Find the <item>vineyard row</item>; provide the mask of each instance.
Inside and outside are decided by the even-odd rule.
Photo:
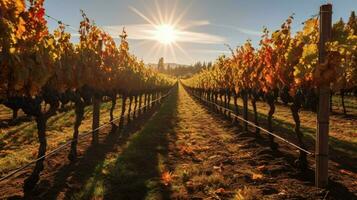
[[[234,49],[230,48],[231,56],[220,56],[213,65],[190,78],[181,81],[191,91],[200,97],[216,104],[221,104],[225,109],[229,109],[231,98],[234,102],[235,115],[239,115],[238,98],[242,98],[243,104],[243,119],[248,121],[248,102],[250,98],[254,113],[254,124],[258,127],[258,115],[256,103],[259,99],[265,101],[269,107],[267,118],[269,132],[273,132],[272,122],[275,109],[275,104],[279,98],[285,104],[289,106],[295,123],[295,131],[300,152],[297,162],[301,169],[308,168],[306,148],[301,130],[299,111],[302,107],[318,112],[318,131],[324,134],[324,147],[318,147],[328,153],[327,141],[329,112],[328,114],[328,98],[332,92],[339,91],[342,96],[348,91],[356,90],[357,82],[357,19],[353,11],[347,24],[341,20],[331,26],[331,20],[332,4],[321,6],[320,19],[316,17],[306,20],[302,29],[296,33],[292,33],[291,28],[294,16],[290,16],[279,29],[271,33],[265,28],[258,47],[254,48],[249,40],[242,45]],[[271,148],[276,151],[277,145],[271,134],[269,138]],[[317,152],[318,155],[324,157],[326,170],[327,158],[327,153]],[[244,130],[248,130],[248,123],[244,122]],[[323,178],[328,180],[327,175]]]
[[[125,103],[128,98],[133,103],[141,108],[142,103],[147,104],[152,100],[158,98],[168,91],[174,84],[175,80],[145,67],[143,62],[130,53],[125,30],[122,31],[120,44],[118,46],[111,36],[97,26],[82,12],[83,19],[79,26],[79,44],[71,43],[71,35],[65,31],[65,24],[59,21],[59,27],[53,33],[49,32],[45,17],[44,0],[29,0],[30,5],[26,5],[24,0],[16,1],[0,0],[0,52],[1,56],[0,69],[0,102],[15,110],[22,109],[24,113],[35,118],[37,124],[39,145],[36,165],[32,173],[24,182],[24,192],[31,191],[39,180],[39,176],[44,167],[44,160],[47,146],[46,131],[46,124],[49,118],[55,115],[60,105],[73,101],[75,109],[75,120],[73,138],[69,159],[75,161],[77,153],[78,130],[83,119],[85,105],[93,105],[92,142],[98,143],[99,110],[103,97],[111,98],[112,106],[110,112],[112,121],[116,99],[119,95],[123,98],[122,111],[122,117],[125,110]]]

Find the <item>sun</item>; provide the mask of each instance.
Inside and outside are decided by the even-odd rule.
[[[155,26],[154,37],[157,41],[163,44],[169,45],[170,44],[175,42],[177,38],[177,31],[173,25],[167,24],[161,24]]]
[[[183,23],[183,19],[188,10],[188,7],[177,15],[176,4],[178,0],[175,1],[173,9],[169,13],[169,9],[167,8],[161,8],[157,0],[155,0],[156,12],[150,13],[151,17],[147,16],[135,8],[136,7],[128,6],[131,10],[147,22],[149,24],[143,24],[143,28],[145,26],[142,30],[138,29],[137,33],[142,40],[139,45],[147,44],[150,42],[155,41],[155,42],[148,51],[148,55],[154,54],[157,58],[157,55],[162,54],[166,56],[169,52],[173,59],[175,63],[177,59],[176,56],[176,51],[180,52],[192,61],[194,61],[192,57],[183,49],[179,43],[184,42],[188,42],[197,40],[201,34],[193,32],[187,31],[188,28],[207,24],[205,20],[204,22],[199,21],[187,22]],[[162,13],[163,9],[164,10],[168,11],[168,12]]]

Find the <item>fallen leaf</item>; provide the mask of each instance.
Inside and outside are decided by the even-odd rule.
[[[279,195],[286,195],[286,191],[284,189],[277,194]]]
[[[193,148],[192,148],[188,146],[184,146],[186,147],[181,147],[179,151],[181,155],[193,155],[194,153]]]
[[[219,166],[213,166],[214,171],[215,170],[219,170],[217,171],[222,172],[223,168],[222,162]]]
[[[254,180],[261,179],[264,177],[262,176],[264,175],[260,174],[253,173],[252,176],[253,181]]]
[[[165,186],[169,185],[172,181],[172,172],[165,171],[167,172],[163,172],[161,178],[162,181]]]
[[[225,193],[225,189],[223,188],[219,188],[216,190],[215,191],[216,194],[220,194]]]

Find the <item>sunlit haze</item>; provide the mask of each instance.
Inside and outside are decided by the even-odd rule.
[[[156,31],[154,32],[156,40],[164,44],[170,44],[176,40],[177,36],[176,31],[177,33],[177,31],[174,26],[167,24],[162,24],[155,27]]]
[[[333,21],[337,21],[341,16],[346,22],[352,10],[357,10],[356,0],[331,1],[319,0],[301,0],[297,1],[275,0],[268,1],[252,0],[227,0],[223,2],[215,0],[197,0],[193,1],[187,0],[108,0],[104,1],[84,0],[63,0],[59,1],[45,1],[46,13],[59,19],[73,27],[66,30],[72,33],[74,43],[78,41],[78,35],[76,36],[81,18],[79,10],[83,9],[90,18],[94,20],[96,24],[108,32],[119,42],[119,36],[124,26],[127,32],[130,45],[130,51],[136,55],[146,63],[157,63],[160,57],[164,57],[166,62],[172,62],[186,64],[192,64],[198,60],[205,61],[212,61],[220,54],[230,55],[230,51],[225,44],[235,47],[242,44],[248,39],[252,40],[253,46],[258,46],[262,33],[263,28],[266,27],[271,31],[277,30],[287,17],[294,13],[294,20],[292,26],[292,31],[301,30],[303,22],[310,17],[317,14],[319,6],[323,3],[330,2],[334,5]],[[54,20],[48,20],[51,31],[58,26]]]

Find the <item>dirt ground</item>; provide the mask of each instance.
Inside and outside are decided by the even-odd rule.
[[[182,199],[193,198],[204,199],[208,198],[215,199],[243,199],[249,197],[253,199],[351,199],[356,198],[352,193],[357,194],[356,174],[352,173],[342,174],[335,168],[331,167],[330,172],[332,180],[330,190],[319,190],[314,187],[313,170],[303,173],[295,168],[294,161],[297,154],[293,149],[282,152],[272,152],[268,147],[266,139],[256,139],[252,133],[245,133],[235,126],[215,115],[192,99],[184,90],[180,87],[178,103],[178,114],[175,131],[177,135],[171,140],[173,152],[169,161],[174,178],[172,184],[173,197]],[[284,149],[286,145],[280,144],[280,149]],[[313,163],[312,158],[309,163]]]
[[[256,138],[254,134],[242,131],[240,127],[212,112],[189,95],[181,85],[156,111],[152,111],[128,126],[123,132],[110,134],[110,129],[102,130],[100,142],[98,146],[91,146],[88,141],[80,144],[80,157],[76,163],[70,164],[66,158],[66,152],[61,153],[46,161],[46,165],[40,181],[34,192],[25,197],[31,199],[357,199],[357,173],[338,168],[338,164],[331,161],[330,170],[330,183],[328,189],[318,189],[314,187],[313,157],[309,159],[311,169],[305,172],[301,172],[293,165],[298,154],[296,150],[279,143],[279,152],[270,151],[266,138]],[[21,189],[23,180],[29,175],[29,171],[1,185],[0,194],[1,198],[22,199],[23,195]]]

